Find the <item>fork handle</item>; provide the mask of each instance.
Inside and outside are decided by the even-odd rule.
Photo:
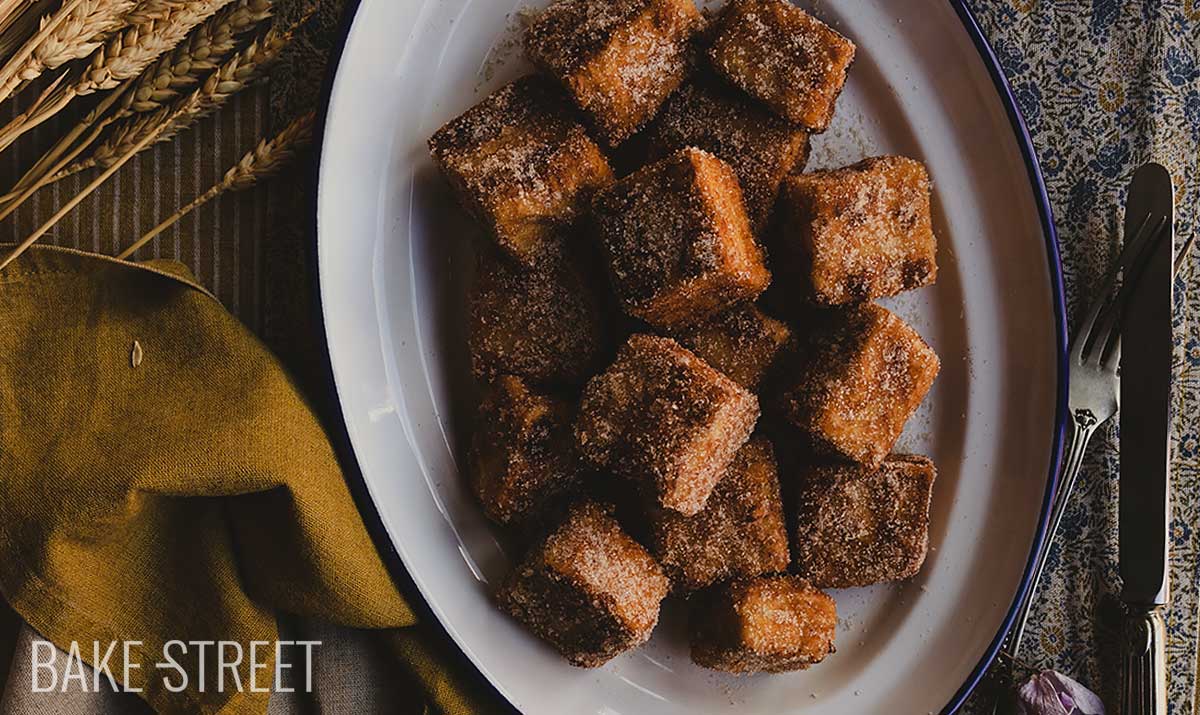
[[[1159,609],[1153,606],[1140,607],[1131,605],[1126,615],[1122,644],[1124,672],[1122,690],[1122,715],[1167,715],[1165,642],[1166,638],[1164,619]]]

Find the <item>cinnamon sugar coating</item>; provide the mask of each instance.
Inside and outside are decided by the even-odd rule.
[[[937,275],[937,243],[932,227],[930,199],[931,181],[922,163],[905,157],[887,156],[870,159],[843,169],[797,175],[786,180],[781,194],[779,228],[771,249],[781,286],[787,286],[796,298],[824,305],[836,305],[888,296],[934,283]]]
[[[433,157],[454,190],[461,204],[485,226],[499,247],[516,260],[530,267],[560,247],[562,228],[573,223],[585,212],[594,190],[614,180],[605,155],[575,119],[569,103],[559,90],[540,77],[526,77],[503,87],[440,129],[428,142]]]
[[[883,461],[899,437],[906,421],[921,403],[940,369],[939,359],[918,333],[896,316],[880,306],[870,303],[825,311],[813,321],[812,329],[789,372],[782,404],[785,416],[809,441],[812,447],[820,452],[876,467]]]
[[[499,605],[578,667],[596,667],[646,641],[657,623],[660,604],[668,590],[668,581],[653,558],[598,505],[589,502],[575,506],[562,524],[531,550],[523,562],[513,570],[496,596]]]
[[[484,251],[479,255],[475,278],[470,293],[470,349],[475,376],[485,380],[501,374],[521,376],[541,385],[579,385],[600,368],[610,346],[606,309],[596,281],[583,271],[574,255],[568,252],[553,260],[546,260],[535,269],[524,270],[491,251]]]
[[[929,511],[936,469],[928,457],[897,455],[888,458],[877,469],[847,464],[814,466],[804,471],[793,538],[796,570],[819,588],[850,588],[909,578],[917,574],[924,562],[928,548]]]
[[[855,55],[855,44],[799,8],[783,0],[734,0],[721,19],[721,29],[709,51],[709,59],[720,74],[771,108],[781,116],[814,132],[822,132],[827,128]]]
[[[671,339],[641,334],[630,337],[611,366],[587,384],[580,405],[574,432],[581,451],[594,465],[604,466],[644,487],[662,507],[692,516],[703,508],[713,488],[750,435],[760,411],[756,397]]]
[[[607,258],[613,287],[625,311],[661,329],[676,329],[700,322],[736,303],[754,299],[771,282],[762,253],[752,234],[736,176],[726,163],[704,151],[688,147],[638,171],[597,194],[592,205],[597,232]]]
[[[675,336],[677,340],[715,368],[749,390],[755,391],[776,362],[795,342],[793,334],[787,324],[766,315],[753,304],[745,304],[726,311],[699,325],[686,329]]]
[[[754,438],[738,451],[731,466],[715,487],[703,510],[689,518],[670,510],[656,508],[650,510],[652,551],[679,592],[693,591],[734,576],[752,576],[786,570],[790,561],[777,469],[770,442],[763,437]]]
[[[836,605],[833,599],[798,576],[778,575],[736,580],[714,588],[692,599],[691,626],[692,634],[691,659],[702,667],[734,673],[781,672],[804,669],[821,661],[833,651],[837,620]]]
[[[542,509],[553,500],[578,488],[584,469],[576,450],[571,428],[573,414],[570,405],[562,400],[536,392],[524,381],[514,376],[501,376],[488,386],[481,402],[469,452],[468,466],[472,487],[489,518],[501,524],[524,522],[537,517]]]
[[[647,133],[651,157],[660,157],[684,147],[692,146],[708,151],[729,164],[738,178],[752,226],[758,231],[764,226],[773,208],[783,179],[806,163],[809,146],[808,133],[773,114],[732,88],[714,80],[697,78],[686,83],[671,96]]]
[[[558,0],[542,11],[525,31],[525,53],[538,68],[561,83],[584,112],[588,114],[601,138],[612,147],[618,145],[650,121],[666,98],[682,82],[688,64],[691,37],[702,28],[703,20],[692,0]]]

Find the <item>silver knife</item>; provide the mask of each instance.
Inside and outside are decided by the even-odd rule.
[[[1172,373],[1173,243],[1174,193],[1170,174],[1158,164],[1148,164],[1137,170],[1130,186],[1126,210],[1126,235],[1132,235],[1143,221],[1164,222],[1168,235],[1144,262],[1137,287],[1132,294],[1122,324],[1120,436],[1119,564],[1123,585],[1121,597],[1127,606],[1122,640],[1124,669],[1122,715],[1166,715],[1166,688],[1165,625],[1161,610],[1169,601],[1170,459],[1170,398]]]

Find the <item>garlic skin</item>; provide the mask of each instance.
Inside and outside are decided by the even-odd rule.
[[[1105,715],[1104,705],[1097,695],[1078,682],[1067,676],[1052,670],[1046,670],[1032,676],[1027,682],[1018,689],[1017,695],[1019,715]]]

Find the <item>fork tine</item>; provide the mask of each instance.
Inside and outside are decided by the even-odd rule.
[[[1103,280],[1101,289],[1077,331],[1072,342],[1071,360],[1076,363],[1082,362],[1085,346],[1090,340],[1098,319],[1108,300],[1120,272],[1147,237],[1147,230],[1152,216],[1147,214],[1131,238],[1127,236],[1123,249]]]
[[[1118,331],[1113,341],[1113,345],[1103,363],[1103,367],[1106,371],[1113,372],[1120,366],[1122,337],[1120,331]]]
[[[1096,332],[1089,348],[1085,348],[1086,352],[1085,360],[1099,364],[1104,363],[1106,354],[1111,351],[1114,335],[1119,335],[1125,306],[1138,283],[1150,258],[1169,234],[1166,219],[1158,223],[1149,239],[1145,241],[1124,271],[1125,275],[1121,286],[1105,314],[1100,327]]]

